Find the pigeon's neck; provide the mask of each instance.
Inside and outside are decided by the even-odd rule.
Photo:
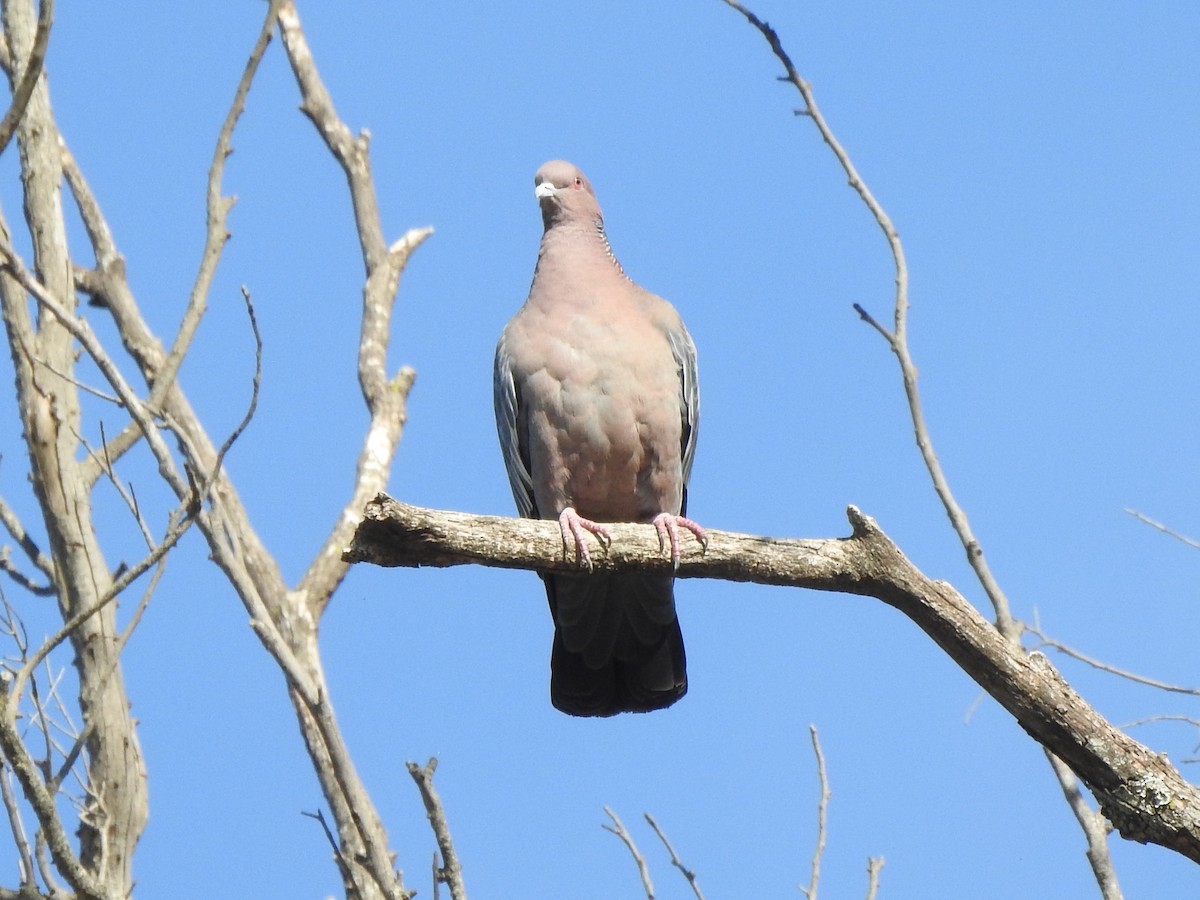
[[[537,268],[551,267],[559,271],[586,273],[586,277],[595,278],[608,271],[625,281],[629,280],[611,247],[604,229],[603,220],[598,216],[593,219],[584,221],[562,221],[555,223],[544,231],[539,251]]]

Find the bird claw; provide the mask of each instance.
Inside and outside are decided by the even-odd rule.
[[[692,533],[701,544],[702,552],[707,550],[708,544],[708,537],[704,528],[694,521],[685,517],[663,512],[655,517],[652,522],[658,534],[661,552],[666,552],[669,546],[673,568],[678,569],[681,556],[679,542],[679,529],[683,528]]]
[[[606,527],[596,522],[579,516],[573,508],[567,507],[561,513],[558,520],[563,544],[564,554],[568,552],[569,545],[574,542],[576,560],[580,565],[585,566],[589,572],[594,569],[586,544],[585,531],[593,534],[606,553],[611,544],[611,535]]]

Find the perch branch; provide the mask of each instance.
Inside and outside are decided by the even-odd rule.
[[[851,506],[847,512],[853,534],[847,538],[815,540],[780,539],[710,530],[708,550],[690,549],[681,560],[677,576],[746,581],[871,596],[897,609],[917,625],[1008,712],[1030,736],[1064,760],[1091,789],[1106,816],[1126,839],[1164,846],[1200,863],[1200,793],[1165,759],[1114,727],[1072,689],[1042,653],[1027,654],[1007,640],[949,584],[929,578],[917,569],[872,519]],[[368,507],[345,559],[387,566],[446,566],[470,563],[551,572],[573,572],[575,561],[564,557],[556,523],[444,512],[413,507],[381,494]],[[671,562],[660,554],[655,529],[650,525],[612,524],[612,548],[592,558],[596,571],[669,571]]]

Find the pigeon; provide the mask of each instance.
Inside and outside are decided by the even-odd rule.
[[[695,451],[699,415],[696,348],[678,313],[667,301],[639,287],[625,274],[609,243],[593,188],[582,172],[570,162],[555,160],[540,166],[534,180],[544,228],[531,287],[525,303],[505,327],[497,346],[494,365],[494,400],[499,441],[518,512],[524,517],[558,520],[565,554],[575,554],[579,574],[542,574],[555,627],[551,656],[551,704],[573,716],[609,716],[623,712],[647,712],[671,706],[687,692],[685,649],[674,605],[674,573],[594,574],[588,542],[607,547],[611,537],[602,522],[653,523],[662,546],[678,567],[681,532],[689,532],[706,547],[705,529],[686,517],[686,490]]]

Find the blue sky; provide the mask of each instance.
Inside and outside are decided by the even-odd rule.
[[[427,223],[438,231],[415,255],[402,283],[390,364],[418,370],[390,492],[411,503],[496,514],[513,512],[491,415],[493,343],[527,291],[541,229],[531,175],[546,158],[577,162],[595,183],[615,251],[632,277],[677,305],[699,346],[703,414],[689,512],[707,526],[777,536],[840,537],[850,502],[874,516],[920,568],[983,601],[919,462],[893,357],[850,304],[890,317],[893,273],[884,240],[815,132],[761,37],[722,3],[302,3],[300,11],[320,69],[351,128],[367,128],[387,236]],[[775,26],[835,131],[902,234],[911,268],[911,340],[935,445],[1016,612],[1093,656],[1172,682],[1194,684],[1198,554],[1130,518],[1125,506],[1200,535],[1198,304],[1200,16],[1189,3],[761,3],[752,7]],[[691,896],[639,814],[653,813],[710,898],[796,896],[815,841],[817,783],[807,727],[819,727],[833,790],[822,885],[827,896],[862,896],[867,856],[885,856],[881,897],[1095,897],[1081,835],[1037,746],[910,622],[872,599],[719,582],[681,581],[676,592],[689,656],[690,695],[665,713],[600,721],[569,720],[548,705],[550,619],[535,575],[491,570],[408,571],[355,568],[324,618],[321,643],[339,717],[410,884],[427,897],[432,838],[403,761],[440,758],[437,779],[473,897],[638,897],[637,873],[622,844],[599,827],[609,804],[635,833],[663,898]],[[291,578],[299,577],[346,498],[365,418],[353,373],[362,273],[342,177],[304,116],[280,46],[271,47],[236,136],[224,187],[239,198],[208,317],[181,379],[217,435],[237,425],[250,391],[253,352],[238,287],[252,291],[266,344],[260,413],[226,460],[265,540]],[[141,896],[293,898],[337,894],[337,875],[319,828],[299,813],[322,806],[279,676],[248,629],[245,614],[193,535],[182,546],[126,654],[126,673],[150,772],[151,819],[136,862]],[[160,3],[61,5],[47,63],[59,124],[106,210],[143,309],[164,332],[177,324],[200,256],[205,174],[217,132],[265,8],[261,2]],[[1200,871],[1176,854],[1112,839],[1113,856],[1127,897],[1195,897]],[[1113,722],[1198,710],[1188,697],[1159,694],[1057,659],[1069,680]],[[8,398],[2,403],[0,493],[29,511],[19,430]],[[1195,729],[1164,723],[1132,732],[1176,761],[1195,754]],[[20,218],[13,153],[0,158],[0,199],[11,222]],[[137,552],[115,502],[111,558]],[[126,470],[147,501],[157,495],[143,459]],[[14,883],[15,865],[0,848],[0,883]]]

